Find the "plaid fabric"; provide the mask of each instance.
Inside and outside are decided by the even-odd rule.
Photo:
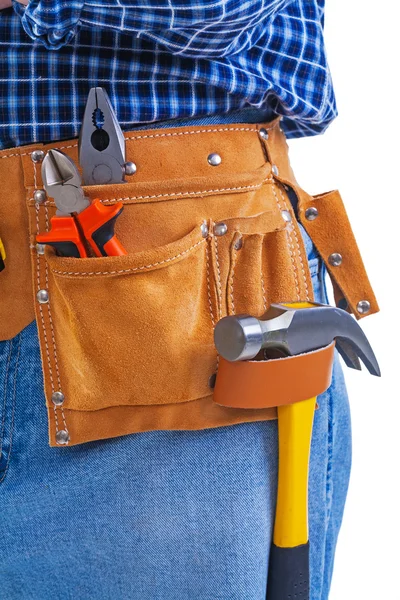
[[[284,117],[282,125],[289,138],[321,133],[337,114],[331,79],[324,50],[323,35],[324,0],[139,0],[31,0],[27,9],[15,1],[14,8],[0,11],[0,147],[5,148],[39,141],[44,142],[77,136],[88,91],[91,86],[103,86],[108,90],[122,128],[129,129],[141,123],[226,113],[249,106],[261,108],[270,107]]]

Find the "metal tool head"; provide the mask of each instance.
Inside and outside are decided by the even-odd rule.
[[[296,355],[323,348],[336,340],[336,346],[348,367],[360,370],[360,358],[372,375],[380,376],[380,369],[372,348],[357,321],[347,312],[332,306],[316,304],[308,308],[295,308],[279,304],[272,304],[269,310],[259,319],[246,315],[238,315],[226,317],[220,320],[215,327],[214,338],[217,351],[226,359],[232,361],[253,359],[263,348],[267,353],[272,352],[275,358],[278,351],[281,356]]]
[[[95,87],[90,89],[84,113],[83,121],[80,133],[78,146],[79,152],[79,160],[83,174],[84,185],[101,185],[109,183],[125,183],[125,139],[105,88]]]
[[[59,216],[70,215],[73,213],[79,213],[89,206],[90,202],[84,195],[81,185],[81,177],[73,161],[66,155],[62,152],[56,149],[51,149],[47,153],[43,161],[41,171],[43,183],[49,197],[53,197],[57,208],[56,214]]]

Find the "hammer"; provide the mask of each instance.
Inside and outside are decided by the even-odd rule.
[[[380,369],[373,351],[362,329],[351,315],[345,311],[331,306],[307,302],[294,304],[272,304],[267,312],[259,319],[246,314],[224,317],[217,323],[214,333],[215,346],[222,357],[230,361],[251,360],[257,356],[268,359],[301,354],[320,349],[336,341],[336,347],[347,366],[361,371],[360,358],[372,375],[380,376]],[[316,397],[293,404],[278,406],[279,460],[277,498],[273,541],[270,554],[267,594],[267,600],[283,600],[296,597],[309,600],[308,488],[309,457]]]

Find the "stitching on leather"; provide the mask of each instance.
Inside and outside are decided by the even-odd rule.
[[[51,385],[52,390],[54,391],[55,387],[54,385],[52,369],[48,342],[43,313],[43,306],[39,303],[38,305],[41,321],[44,338],[45,344],[45,350],[48,364],[49,374]],[[40,259],[37,254],[36,263],[37,289],[38,292],[40,289]],[[37,232],[38,234],[40,229],[39,216],[39,205],[36,205],[36,226]]]
[[[286,230],[287,244],[291,260],[293,267],[293,272],[294,278],[297,294],[297,300],[301,300],[301,294],[298,277],[297,268],[294,258],[294,253],[293,255],[294,248],[291,234],[291,230],[287,226]],[[272,186],[272,190],[279,208],[282,212],[282,208],[275,190],[275,185],[273,182]],[[283,196],[284,206],[286,210],[287,208],[286,201]]]
[[[111,204],[119,202],[123,202],[129,200],[145,200],[161,198],[174,197],[203,196],[201,195],[208,194],[229,191],[239,191],[260,189],[264,183],[272,183],[272,180],[269,176],[260,183],[246,186],[242,186],[212,189],[197,191],[174,192],[161,194],[126,197],[103,199],[100,200],[102,204]],[[50,206],[56,206],[52,200],[45,203]]]
[[[50,381],[52,392],[55,391],[53,372],[51,361],[49,346],[43,311],[43,306],[39,302],[38,306],[45,344],[45,351],[47,359]],[[36,258],[36,266],[37,288],[38,292],[40,289],[40,257],[37,253]],[[37,236],[40,232],[40,223],[39,216],[40,206],[36,203],[35,207],[36,215],[36,230]],[[57,408],[53,403],[53,408],[55,417],[56,433],[59,431],[57,413]],[[34,163],[34,183],[36,189],[37,187],[37,180],[36,163]],[[46,278],[47,276],[47,263],[46,265]],[[48,215],[46,215],[47,219]]]
[[[171,133],[153,134],[142,134],[131,136],[125,136],[125,140],[132,140],[152,138],[167,137],[172,137],[197,134],[208,133],[224,132],[233,131],[251,131],[258,132],[258,129],[255,127],[241,127],[231,128],[228,127],[224,128],[213,128],[190,131],[175,132]],[[9,158],[15,156],[24,156],[31,153],[14,153],[10,154],[1,156],[1,158]],[[69,145],[61,146],[57,146],[57,149],[75,148],[79,145],[76,143]],[[276,127],[277,123],[271,127],[263,127],[268,131],[270,131]]]
[[[15,153],[1,156],[0,158],[3,159],[12,157],[17,156],[25,156],[30,155],[33,151],[31,152],[19,153]],[[77,142],[76,144],[61,146],[57,146],[57,149],[62,149],[73,148],[78,146]]]
[[[303,275],[306,294],[306,299],[310,301],[309,289],[308,287],[306,273],[302,256],[301,257],[301,252],[300,245],[296,229],[294,226],[292,230],[293,232],[295,237],[297,248],[297,252],[301,266],[302,273]],[[282,198],[286,206],[286,202],[281,188],[278,184],[278,189]]]
[[[234,274],[238,256],[238,250],[234,249],[236,250],[233,255],[233,259],[231,272],[230,281],[230,296],[231,302],[232,314],[235,314],[234,292]],[[242,239],[242,236],[238,236],[235,243]]]
[[[217,289],[218,293],[219,309],[219,318],[221,318],[222,314],[222,295],[221,274],[219,261],[218,248],[218,243],[217,236],[213,235],[215,252],[215,256],[217,269]]]
[[[50,325],[52,342],[54,359],[56,374],[57,378],[58,390],[62,391],[61,382],[58,361],[57,350],[56,346],[54,329],[51,311],[50,303],[47,303],[48,315]],[[66,423],[63,406],[56,407],[53,403],[55,417],[57,417],[57,407],[60,409],[64,426],[66,430],[68,429]],[[47,261],[45,261],[45,281],[46,289],[49,290],[49,279],[48,274],[49,270]],[[45,206],[46,231],[50,230],[49,229],[49,213],[48,208],[49,207]],[[58,428],[57,418],[56,419],[56,428]]]
[[[8,378],[11,360],[13,343],[12,338],[10,341],[8,358],[6,368],[4,384],[3,408],[2,422],[0,436],[0,455],[1,457],[3,446],[3,441],[5,422],[6,406],[7,408],[6,400],[7,396]]]
[[[23,156],[28,154],[29,153],[24,153],[18,154],[20,153],[13,153],[15,154],[4,155],[0,157],[3,159],[8,158],[16,156]]]
[[[261,263],[261,284],[263,300],[264,310],[265,312],[267,309],[267,305],[265,288],[264,279],[262,268],[262,260]]]
[[[206,264],[207,286],[207,290],[208,300],[211,318],[212,325],[214,328],[215,324],[215,321],[213,311],[211,295],[210,274],[210,254],[208,246],[208,243],[206,243]]]
[[[190,135],[200,134],[205,133],[212,133],[234,131],[252,131],[257,132],[256,127],[240,127],[232,128],[226,127],[224,128],[213,128],[203,129],[191,131],[184,131],[168,133],[154,134],[140,134],[124,138],[127,139],[134,139],[132,140],[151,138],[168,137],[172,137]]]
[[[21,334],[19,334],[19,339],[16,360],[14,376],[13,392],[12,397],[12,412],[10,428],[10,441],[8,454],[7,461],[3,475],[0,480],[0,484],[4,480],[8,471],[9,466],[11,458],[12,447],[13,439],[13,435],[15,416],[15,408],[16,394],[17,378],[19,362],[21,345]]]
[[[206,239],[203,239],[191,246],[187,249],[181,252],[174,256],[151,264],[145,265],[138,267],[134,267],[126,269],[115,270],[111,271],[73,272],[53,270],[52,273],[60,275],[79,276],[90,276],[107,275],[120,274],[134,272],[147,269],[176,260],[178,258],[186,254],[198,246],[206,242]]]

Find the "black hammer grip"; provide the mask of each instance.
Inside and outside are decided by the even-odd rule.
[[[266,600],[309,600],[309,543],[290,548],[281,548],[272,543],[270,552],[269,569]]]

